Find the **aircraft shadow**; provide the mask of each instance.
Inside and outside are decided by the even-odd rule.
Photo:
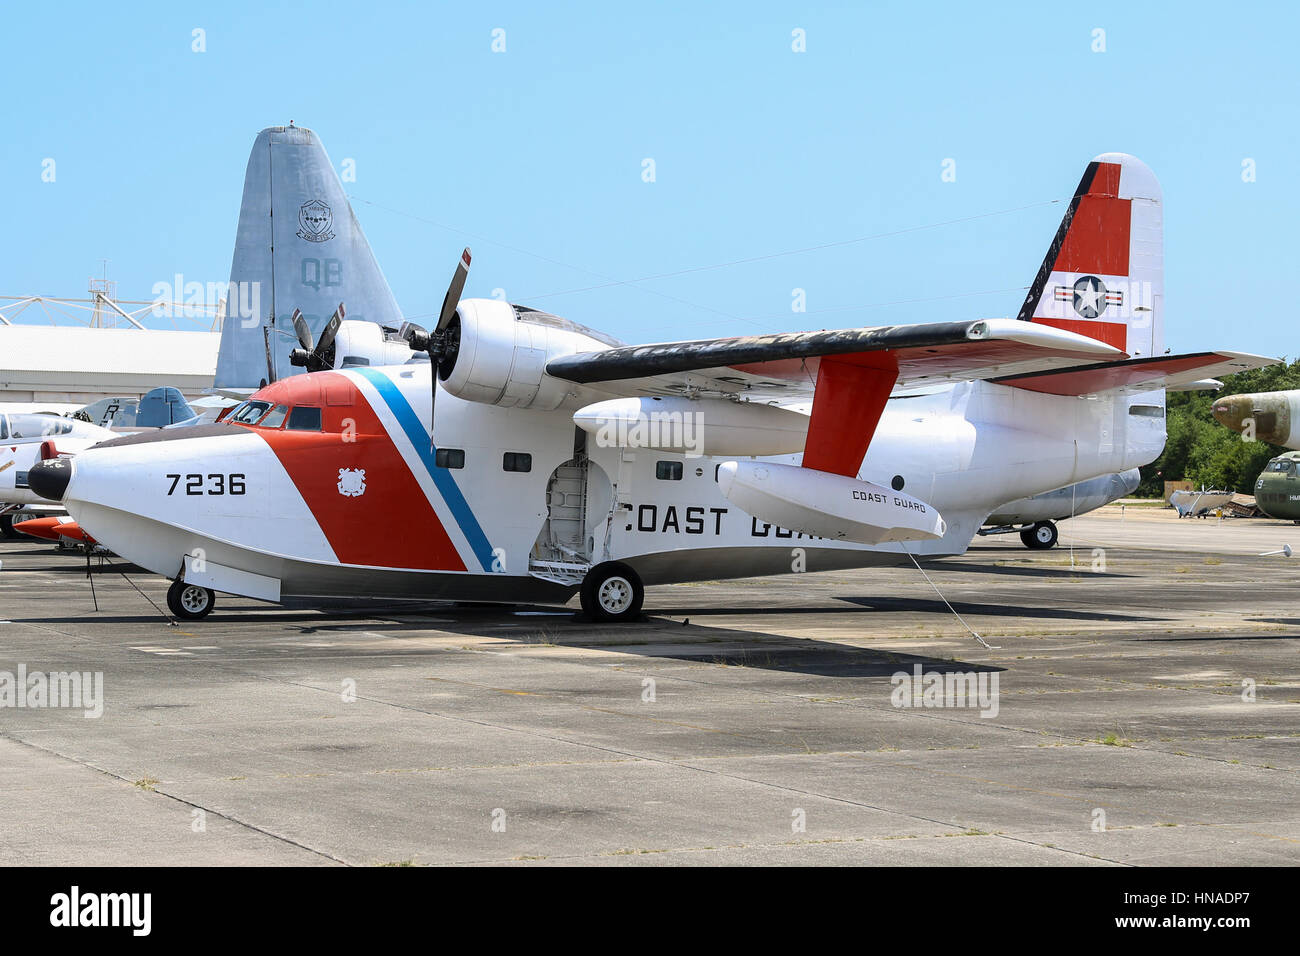
[[[18,573],[25,571],[29,573],[33,572],[63,574],[85,577],[87,568],[83,558],[74,558],[67,564],[50,567],[32,568],[15,568],[6,566],[4,571]],[[109,563],[99,564],[97,559],[92,558],[91,573],[97,576],[104,575],[114,576],[124,574],[150,575],[152,573],[130,563]]]
[[[885,678],[901,671],[911,674],[916,664],[926,672],[948,673],[1004,670],[997,666],[764,633],[685,624],[655,614],[633,623],[614,626],[587,620],[578,612],[547,607],[469,608],[439,604],[361,609],[263,612],[231,608],[202,622],[179,622],[183,628],[200,631],[211,625],[238,623],[241,629],[238,639],[245,645],[250,634],[243,625],[276,625],[302,637],[352,634],[373,629],[391,638],[433,630],[467,636],[492,637],[515,644],[587,649],[662,659],[834,678]],[[15,623],[44,623],[165,624],[165,620],[150,608],[133,615],[95,613],[88,608],[84,615],[10,619]],[[438,654],[438,648],[412,643],[410,653]],[[393,653],[391,646],[374,650],[375,657]],[[350,646],[347,653],[366,653],[363,646]],[[774,610],[812,612],[828,609],[805,608]],[[285,631],[275,631],[272,636],[281,641]],[[211,640],[218,642],[226,635],[214,633]],[[700,609],[690,609],[689,616],[701,615]]]
[[[542,644],[643,656],[648,658],[748,668],[832,678],[881,678],[903,671],[910,674],[918,663],[924,672],[958,673],[1003,671],[1003,667],[881,649],[862,648],[838,643],[749,630],[741,631],[686,623],[661,617],[659,609],[640,621],[613,626],[588,620],[579,613],[549,619],[555,626],[539,623],[547,618],[513,619],[518,629],[492,631],[490,636],[513,639],[520,644]],[[467,634],[479,634],[470,621],[439,625],[442,630]]]
[[[1149,637],[1127,638],[1142,643],[1165,642],[1218,642],[1231,641],[1235,642],[1244,641],[1291,641],[1300,639],[1300,635],[1294,634],[1277,635],[1273,634],[1217,634],[1213,635],[1178,637]]]
[[[703,617],[718,615],[747,615],[756,617],[799,614],[820,615],[861,613],[863,608],[876,613],[933,613],[950,619],[951,614],[944,602],[934,599],[892,598],[870,598],[839,596],[835,599],[855,606],[786,606],[766,608],[760,605],[748,605],[741,607],[692,607],[675,609],[656,606],[653,613],[666,616]],[[980,604],[953,602],[952,607],[962,615],[1111,622],[1161,622],[1166,618],[1140,616],[1067,609],[994,604]]]
[[[1078,562],[1075,568],[1042,567],[1030,564],[1016,565],[1003,565],[933,562],[924,562],[923,565],[928,573],[962,572],[1044,578],[1071,578],[1086,574],[1090,577],[1094,576],[1100,579],[1127,578],[1135,576],[1110,571],[1102,572],[1093,572],[1088,562]]]

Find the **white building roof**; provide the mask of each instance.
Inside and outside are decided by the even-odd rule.
[[[45,398],[58,394],[99,396],[140,394],[159,385],[171,385],[190,395],[212,386],[220,338],[219,332],[31,325],[0,325],[0,400],[20,400],[19,393]]]

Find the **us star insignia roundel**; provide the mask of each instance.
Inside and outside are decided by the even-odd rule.
[[[338,472],[338,477],[337,487],[340,494],[349,497],[357,497],[363,495],[366,489],[364,469],[341,468]]]
[[[1070,286],[1055,286],[1055,297],[1057,301],[1071,302],[1075,311],[1083,318],[1090,319],[1100,316],[1109,305],[1121,306],[1123,302],[1123,292],[1108,290],[1100,278],[1091,274],[1080,278]]]

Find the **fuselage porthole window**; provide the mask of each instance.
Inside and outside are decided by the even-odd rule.
[[[446,448],[437,448],[435,454],[435,467],[447,469],[463,469],[465,465],[465,453],[464,449]]]
[[[515,472],[526,473],[531,471],[531,454],[527,453],[509,452],[505,452],[503,456],[503,470],[507,472]]]

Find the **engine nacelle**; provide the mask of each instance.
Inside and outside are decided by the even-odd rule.
[[[574,324],[548,314],[519,309],[504,301],[489,299],[465,299],[460,302],[454,322],[459,324],[459,347],[453,359],[441,363],[438,373],[444,389],[460,398],[499,406],[551,410],[559,407],[574,388],[574,384],[545,374],[546,362],[561,355],[608,349],[612,342],[602,341]]]
[[[407,341],[385,335],[384,329],[374,322],[359,320],[346,320],[341,322],[335,340],[334,368],[346,368],[356,366],[386,366],[407,363],[413,357]]]
[[[645,448],[696,456],[772,456],[796,453],[804,450],[809,420],[807,415],[766,404],[714,399],[694,400],[682,397],[666,396],[606,400],[583,407],[573,415],[576,425],[594,437],[599,447]]]

